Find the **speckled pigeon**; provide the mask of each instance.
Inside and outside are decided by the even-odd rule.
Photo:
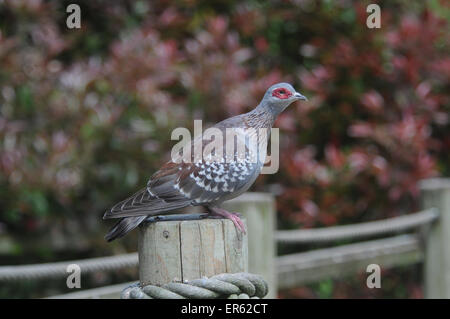
[[[251,186],[259,175],[264,164],[267,150],[267,143],[271,129],[277,116],[295,100],[308,100],[303,95],[299,93],[288,83],[279,83],[270,87],[257,107],[250,112],[229,118],[216,124],[213,128],[223,133],[222,152],[217,148],[211,148],[209,154],[206,150],[206,144],[212,140],[212,136],[201,136],[194,139],[189,145],[193,151],[188,160],[175,157],[164,165],[149,179],[147,186],[128,198],[118,203],[104,214],[103,219],[121,218],[104,238],[109,241],[120,238],[143,222],[147,217],[173,214],[174,211],[190,206],[203,206],[210,216],[219,216],[232,220],[237,230],[241,232],[246,232],[244,226],[237,213],[232,213],[218,207],[222,202],[239,196]],[[195,151],[196,147],[201,149],[200,156]],[[233,147],[226,149],[230,144],[230,140]],[[229,131],[234,134],[230,138]],[[243,147],[238,146],[240,140]],[[231,149],[233,153],[229,154]]]

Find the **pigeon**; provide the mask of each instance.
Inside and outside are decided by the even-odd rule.
[[[156,172],[150,178],[146,186],[128,198],[116,204],[104,214],[103,219],[119,219],[104,238],[109,241],[122,237],[142,223],[149,217],[169,215],[184,208],[191,206],[201,206],[205,208],[208,217],[223,218],[230,219],[240,233],[245,233],[245,228],[238,213],[229,212],[218,206],[225,201],[237,197],[249,189],[261,172],[267,152],[267,143],[270,136],[270,131],[278,115],[296,100],[308,100],[305,96],[299,93],[289,83],[278,83],[268,88],[261,101],[252,111],[229,118],[218,123],[212,127],[216,135],[205,136],[207,130],[187,144],[185,151],[176,154]],[[214,141],[214,147],[206,147]],[[221,139],[216,137],[219,133],[223,135]]]

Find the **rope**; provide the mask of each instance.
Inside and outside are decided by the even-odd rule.
[[[138,266],[138,257],[137,253],[132,253],[117,256],[94,258],[90,259],[69,261],[52,263],[18,266],[0,266],[0,281],[25,280],[65,277],[68,277],[67,267],[68,265],[75,264],[79,266],[82,274],[99,271],[108,271],[130,267]]]
[[[137,283],[131,285],[123,290],[121,294],[121,299],[259,299],[264,297],[268,291],[268,286],[266,281],[259,275],[247,273],[236,273],[232,274],[224,273],[207,278],[208,277],[182,282],[173,282],[165,284],[161,286],[147,285],[142,287]]]
[[[346,239],[351,239],[404,231],[408,229],[415,228],[429,224],[436,220],[439,216],[438,211],[433,208],[416,213],[383,220],[357,224],[342,226],[336,226],[323,228],[281,231],[277,231],[275,237],[278,242],[289,243],[301,243],[328,242]]]

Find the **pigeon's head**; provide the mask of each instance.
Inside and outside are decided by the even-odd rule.
[[[307,100],[307,98],[298,92],[288,83],[278,83],[273,85],[267,90],[265,94],[262,102],[268,105],[275,114],[279,114],[288,106],[293,102],[299,100]]]

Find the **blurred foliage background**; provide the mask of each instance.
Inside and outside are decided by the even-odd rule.
[[[418,1],[285,0],[271,1],[203,1],[199,0],[109,1],[104,0],[76,1],[13,0],[0,2],[0,264],[24,264],[112,255],[136,250],[136,234],[108,245],[102,238],[111,224],[101,220],[104,210],[145,184],[147,179],[170,155],[170,131],[177,127],[192,127],[194,118],[213,123],[256,107],[267,87],[278,81],[288,81],[310,99],[308,103],[294,104],[280,116],[276,124],[281,130],[282,165],[278,174],[260,176],[253,190],[277,192],[279,228],[289,229],[318,227],[380,219],[408,213],[418,209],[418,179],[450,175],[450,139],[449,114],[450,106],[449,3],[444,0]],[[331,280],[283,292],[279,296],[292,298],[395,297],[413,298],[422,296],[420,266],[415,266],[383,272],[383,288],[372,291],[361,284],[365,279]],[[30,282],[0,287],[0,297],[36,297],[69,291],[64,283]],[[135,271],[108,274],[99,273],[82,280],[84,289],[137,278]],[[369,29],[366,25],[368,3],[378,3],[382,9],[381,29]],[[68,29],[66,8],[72,2],[81,6],[81,29]]]

